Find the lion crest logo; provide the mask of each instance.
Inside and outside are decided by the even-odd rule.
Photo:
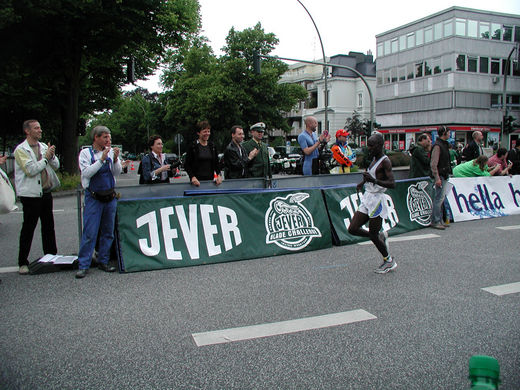
[[[425,181],[421,181],[408,187],[407,200],[407,205],[411,222],[415,221],[421,225],[426,226],[430,225],[431,221],[432,206],[433,204],[431,197],[426,191],[426,188],[430,182]]]
[[[314,226],[312,215],[301,203],[311,195],[304,193],[297,193],[282,197],[277,197],[271,200],[269,207],[265,215],[265,225],[267,233],[266,238],[266,244],[275,244],[284,249],[295,251],[305,248],[311,242],[314,237],[321,237],[322,235],[319,229]]]

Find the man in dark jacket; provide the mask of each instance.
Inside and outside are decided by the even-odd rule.
[[[431,175],[430,160],[429,154],[431,150],[431,141],[430,137],[426,134],[421,134],[418,138],[417,145],[410,145],[410,152],[411,156],[410,165],[409,178],[422,177],[428,177]]]
[[[507,155],[507,159],[513,163],[509,173],[515,175],[520,174],[520,138],[518,139],[517,139],[515,147],[510,150]]]
[[[445,229],[442,219],[442,208],[446,193],[447,184],[449,176],[452,171],[451,168],[449,150],[449,145],[447,141],[450,136],[450,130],[444,126],[438,128],[438,137],[432,148],[430,165],[431,169],[431,174],[434,183],[433,190],[434,199],[433,200],[431,227],[436,229],[443,230]]]
[[[472,139],[466,146],[463,150],[462,155],[462,162],[465,162],[473,160],[482,154],[483,154],[482,145],[483,136],[482,132],[478,131],[474,131],[472,134]]]
[[[248,177],[248,167],[253,159],[258,153],[258,149],[254,148],[248,154],[241,144],[244,138],[244,132],[242,127],[236,125],[231,128],[231,134],[232,140],[228,145],[224,153],[225,177],[227,179],[236,179]]]
[[[266,127],[265,123],[259,122],[253,125],[252,125],[250,129],[252,137],[251,139],[243,143],[244,148],[248,154],[254,149],[258,150],[257,154],[252,160],[249,171],[251,177],[271,177],[269,157],[267,145],[262,141]]]

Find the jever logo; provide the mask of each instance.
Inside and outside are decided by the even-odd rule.
[[[407,204],[411,221],[415,221],[424,226],[428,226],[431,222],[432,204],[432,200],[428,193],[425,190],[429,183],[426,181],[421,181],[408,187]]]
[[[286,197],[277,197],[270,202],[269,208],[265,215],[265,226],[267,231],[266,240],[266,244],[274,243],[280,247],[292,251],[296,251],[304,248],[312,241],[313,237],[321,237],[321,231],[314,226],[312,215],[301,203],[311,195],[305,193],[290,194]]]

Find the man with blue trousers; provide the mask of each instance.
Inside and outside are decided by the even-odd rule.
[[[111,246],[114,238],[114,228],[117,203],[115,189],[115,177],[121,173],[122,168],[119,159],[120,150],[116,147],[110,148],[110,130],[104,126],[96,126],[92,131],[93,147],[85,148],[79,153],[79,165],[81,173],[81,182],[85,192],[83,220],[83,231],[78,258],[79,262],[79,270],[76,274],[76,278],[80,279],[86,276],[91,264],[91,258],[95,247],[98,230],[100,235],[99,250],[97,259],[98,268],[106,272],[114,272],[116,268],[108,264]]]

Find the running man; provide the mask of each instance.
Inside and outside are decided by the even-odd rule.
[[[377,273],[386,273],[398,267],[394,259],[390,256],[387,242],[388,236],[388,232],[380,232],[383,220],[388,214],[387,205],[384,194],[387,188],[395,188],[395,182],[392,170],[392,165],[389,159],[384,153],[383,149],[384,141],[381,134],[377,133],[370,136],[367,141],[368,153],[368,158],[373,158],[367,171],[363,173],[363,179],[357,186],[358,193],[364,186],[365,191],[361,199],[361,203],[358,209],[355,213],[348,229],[350,234],[368,238],[372,241],[383,257],[383,263],[374,271]],[[361,227],[368,222],[369,226],[368,231]]]

